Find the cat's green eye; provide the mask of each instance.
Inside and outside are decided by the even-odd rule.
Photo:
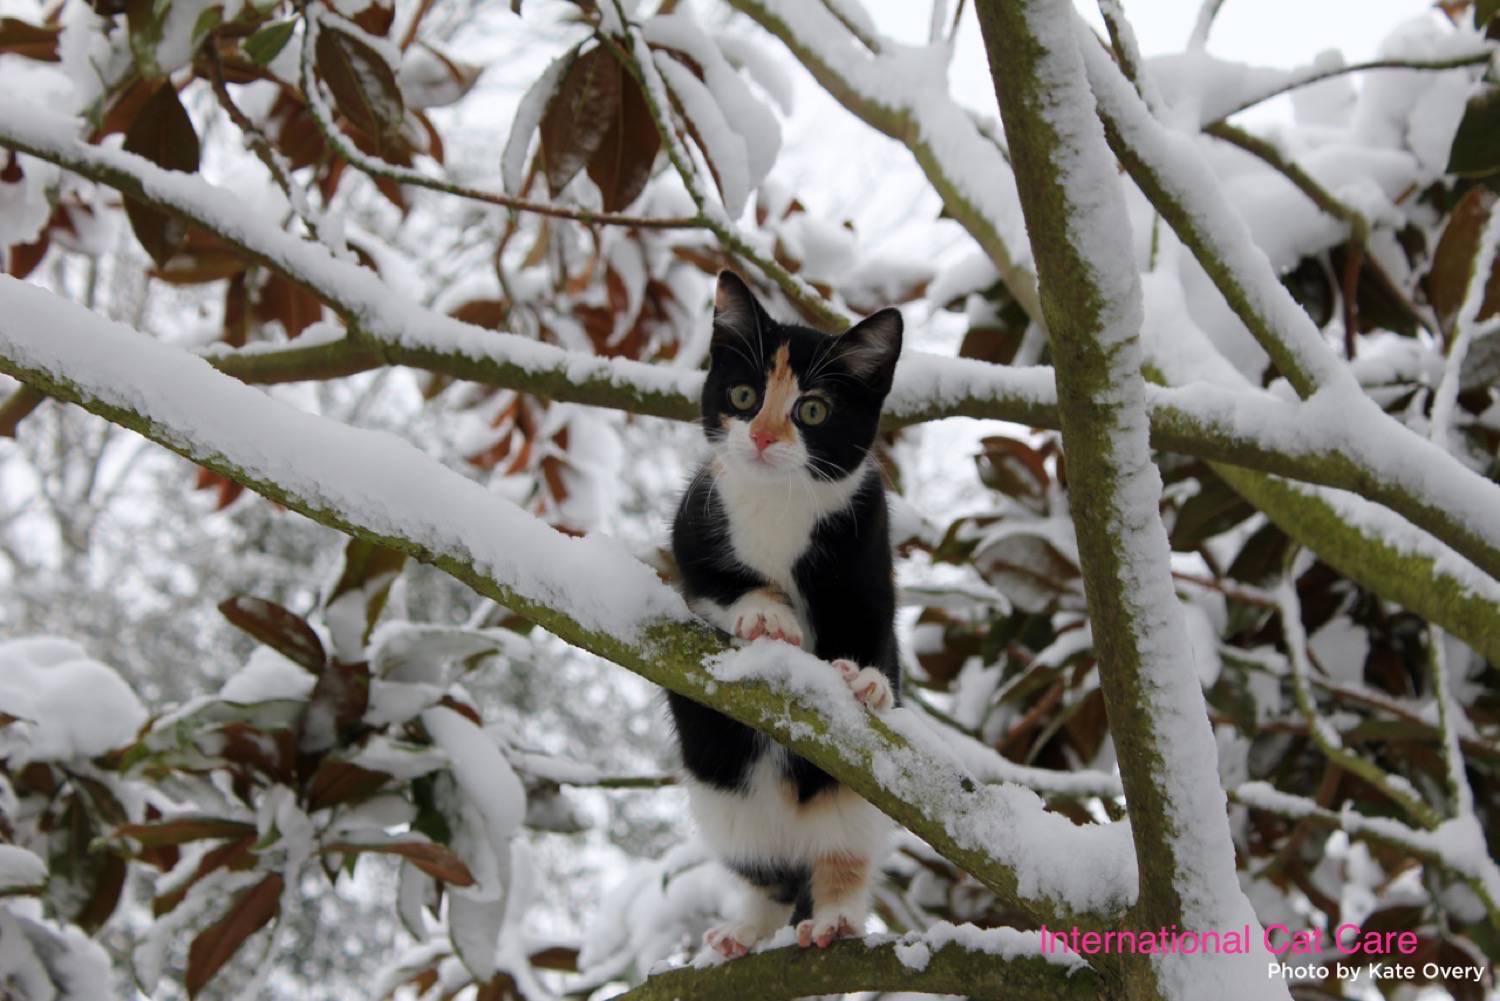
[[[823,423],[829,415],[830,409],[828,402],[821,397],[805,397],[797,406],[797,418],[804,425],[813,426]]]
[[[732,406],[741,411],[748,411],[756,405],[758,398],[755,388],[747,384],[739,384],[729,389],[729,399]]]

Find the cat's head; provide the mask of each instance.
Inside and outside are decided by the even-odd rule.
[[[891,385],[902,341],[903,319],[895,308],[882,309],[836,337],[771,319],[745,283],[734,272],[721,272],[717,284],[709,369],[702,398],[703,427],[722,464],[740,473],[771,478],[810,478],[826,481],[845,478],[864,461],[875,437],[881,407]]]

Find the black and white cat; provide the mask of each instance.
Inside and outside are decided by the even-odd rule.
[[[766,637],[805,647],[838,669],[857,699],[877,712],[894,704],[900,674],[894,627],[895,600],[886,501],[880,472],[870,452],[901,346],[903,323],[896,309],[883,309],[836,337],[772,320],[739,276],[724,271],[717,284],[710,365],[702,396],[702,422],[712,453],[682,497],[673,525],[673,547],[690,605],[704,618],[745,641]],[[745,884],[740,912],[704,937],[719,952],[734,957],[790,921],[796,921],[799,944],[825,947],[835,938],[862,933],[869,904],[869,878],[893,826],[877,809],[822,771],[752,729],[671,692],[669,701],[686,768],[691,808],[702,835]]]

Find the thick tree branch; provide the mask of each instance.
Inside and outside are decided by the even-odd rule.
[[[730,652],[649,569],[600,540],[573,540],[389,435],[354,429],[296,411],[209,368],[205,363],[21,281],[0,277],[0,370],[63,400],[83,406],[325,525],[399,551],[439,568],[561,638],[764,731],[846,783],[1009,902],[1042,921],[1097,927],[1129,906],[1129,874],[1118,871],[1119,856],[1101,852],[1096,836],[1114,843],[1116,829],[1075,827],[1020,787],[993,787],[978,781],[946,750],[900,724],[900,710],[887,720],[864,713],[830,667],[798,649],[764,642],[737,656],[782,670],[793,679],[785,687],[704,668]],[[1076,895],[1077,871],[1037,861],[1038,846],[1016,835],[1024,829],[1044,838],[1049,850],[1088,860],[1094,871],[1085,901]],[[297,442],[296,450],[266,448],[263,438]],[[839,697],[808,698],[811,689]]]
[[[865,991],[891,991],[962,995],[982,1001],[1093,1001],[1107,996],[1100,976],[1063,955],[1049,958],[1039,954],[1006,956],[968,949],[957,943],[925,947],[925,966],[907,965],[900,956],[915,947],[895,940],[874,944],[850,939],[821,950],[788,947],[761,952],[705,969],[682,968],[652,976],[637,988],[617,996],[613,1001],[673,1001],[690,998],[700,1001],[783,1001],[817,995]]]
[[[1173,586],[1166,533],[1158,514],[1162,480],[1150,459],[1140,330],[1143,316],[1141,284],[1134,266],[1124,200],[1086,81],[1072,6],[1065,0],[978,0],[976,5],[1039,276],[1041,298],[1055,358],[1059,407],[1068,466],[1069,496],[1100,679],[1130,816],[1141,884],[1135,917],[1148,927],[1232,927],[1255,916],[1236,884],[1234,854],[1215,767],[1214,740]],[[1212,979],[1244,977],[1252,962],[1174,960],[1145,964],[1123,956],[1127,997],[1176,996],[1172,983],[1203,976],[1205,993],[1214,990]],[[1286,993],[1267,983],[1266,997]]]
[[[400,364],[563,400],[688,421],[696,418],[702,373],[620,359],[608,360],[465,324],[393,297],[375,275],[349,262],[334,259],[325,248],[267,226],[223,192],[195,178],[166,171],[130,153],[87,145],[75,138],[70,120],[0,100],[0,144],[27,152],[206,227],[250,257],[310,289],[342,316],[355,333],[342,341],[292,344],[280,349],[214,353],[211,364],[249,382],[282,382],[350,375],[388,364]],[[1474,518],[1442,495],[1439,481],[1412,474],[1399,450],[1370,449],[1341,422],[1330,422],[1265,397],[1214,390],[1155,388],[1149,393],[1153,446],[1355,492],[1387,505],[1486,570],[1500,567],[1496,509]],[[1001,419],[1055,429],[1059,423],[1050,369],[1017,369],[912,352],[904,356],[884,419],[893,426],[954,416]],[[1500,647],[1500,609],[1435,564],[1394,593],[1378,575],[1361,583],[1439,623],[1480,651]],[[1368,562],[1360,553],[1381,540],[1357,531],[1341,533],[1351,548],[1314,537],[1303,542],[1333,563]],[[1258,501],[1278,523],[1295,521],[1304,504],[1285,494],[1262,490]],[[1444,595],[1462,597],[1455,606]]]

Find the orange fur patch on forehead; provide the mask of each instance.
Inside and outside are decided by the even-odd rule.
[[[799,394],[800,388],[790,365],[789,346],[784,343],[774,353],[771,367],[768,373],[763,402],[759,411],[751,423],[751,432],[769,435],[775,441],[789,440],[792,434],[791,412],[793,403]]]

